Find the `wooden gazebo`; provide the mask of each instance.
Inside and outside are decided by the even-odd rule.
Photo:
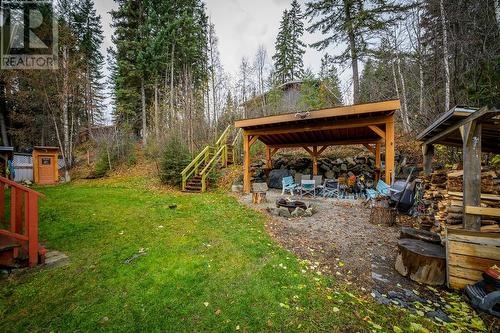
[[[394,168],[394,112],[400,108],[400,100],[392,100],[379,102],[337,107],[306,112],[286,114],[236,121],[235,127],[243,129],[244,163],[244,192],[249,193],[251,188],[250,169],[250,148],[258,139],[266,145],[267,168],[271,168],[271,158],[279,149],[303,147],[311,156],[313,163],[313,174],[317,176],[318,170],[317,158],[330,146],[362,144],[375,155],[376,167],[380,171],[381,157],[381,146],[385,144],[385,181],[390,183]]]

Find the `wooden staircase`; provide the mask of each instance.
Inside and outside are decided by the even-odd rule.
[[[232,135],[234,131],[232,127],[228,126],[213,146],[211,145],[205,147],[181,173],[182,181],[182,192],[201,193],[207,190],[209,183],[209,177],[210,173],[217,169],[220,170],[230,165],[235,163],[235,154],[234,147],[238,138],[239,132],[234,135]]]

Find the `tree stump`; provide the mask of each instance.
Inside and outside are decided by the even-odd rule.
[[[439,234],[424,230],[406,227],[402,227],[400,234],[400,238],[403,239],[415,239],[439,245],[441,244],[441,239],[439,235]]]
[[[255,192],[257,193],[252,193],[252,200],[253,204],[258,204],[265,203],[267,202],[266,193],[267,192]]]
[[[395,265],[395,269],[402,275],[408,277],[412,280],[417,282],[435,286],[444,284],[446,279],[446,267],[445,250],[442,246],[414,239],[400,239],[398,242],[398,252]]]
[[[371,209],[370,217],[369,221],[373,224],[378,224],[392,226],[396,224],[396,215],[397,215],[395,210],[389,207],[388,203],[385,199],[380,201],[376,201]]]

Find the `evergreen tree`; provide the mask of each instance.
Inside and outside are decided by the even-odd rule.
[[[84,78],[83,96],[86,115],[89,128],[102,120],[103,116],[102,108],[103,92],[104,88],[102,71],[104,63],[104,57],[100,50],[104,38],[102,29],[101,16],[96,13],[93,0],[82,0],[77,4],[74,16],[74,28],[78,44],[79,52],[81,59],[80,65],[84,73]]]
[[[306,29],[312,33],[318,31],[327,36],[323,39],[311,45],[321,51],[332,44],[337,45],[348,45],[339,56],[334,57],[337,60],[343,62],[350,60],[353,73],[353,91],[354,103],[359,103],[359,77],[358,62],[366,55],[372,53],[371,43],[379,37],[381,31],[385,29],[398,18],[398,15],[404,8],[395,4],[390,0],[353,0],[349,1],[333,0],[314,0],[307,3],[306,15],[314,22]]]
[[[330,107],[331,106],[338,105],[342,104],[343,99],[340,86],[340,81],[338,77],[338,73],[333,57],[326,53],[321,60],[321,65],[319,74],[319,78],[321,81],[320,94]]]
[[[305,52],[305,45],[301,39],[304,33],[303,16],[300,6],[297,0],[293,0],[291,6],[290,10],[284,10],[277,38],[275,44],[275,54],[273,57],[275,69],[274,73],[276,81],[280,84],[291,81],[301,79],[304,73],[303,68],[303,56]]]

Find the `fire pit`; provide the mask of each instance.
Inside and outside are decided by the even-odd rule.
[[[289,212],[291,213],[297,208],[301,208],[305,210],[308,208],[306,204],[304,202],[298,201],[293,201],[281,198],[276,201],[276,207],[278,208],[283,207],[288,208]]]

